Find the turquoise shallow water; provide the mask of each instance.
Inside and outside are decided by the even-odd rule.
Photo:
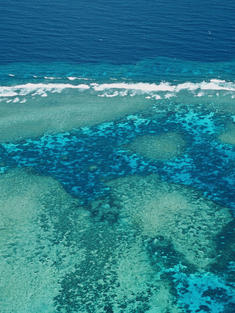
[[[111,64],[15,63],[1,66],[0,75],[0,153],[0,167],[1,265],[0,300],[1,312],[8,313],[55,312],[90,313],[106,312],[121,313],[227,312],[234,312],[234,252],[235,166],[235,101],[234,62],[206,63],[160,58],[146,59],[133,64],[115,65]]]

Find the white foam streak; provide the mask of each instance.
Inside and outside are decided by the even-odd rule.
[[[69,84],[62,84],[64,83],[58,84],[51,83],[47,84],[40,83],[38,84],[29,83],[27,84],[18,85],[12,86],[0,86],[0,96],[3,97],[9,97],[18,96],[16,95],[24,96],[33,93],[33,95],[40,95],[45,96],[46,92],[53,92],[58,93],[65,89],[77,89],[82,90],[91,88],[89,87],[91,86],[84,84],[75,85]]]
[[[91,85],[95,91],[104,91],[110,89],[122,89],[129,90],[134,91],[132,90],[145,92],[164,91],[174,91],[174,87],[167,83],[160,83],[159,85],[152,83],[154,84],[144,83],[134,83],[130,84],[126,83],[120,83],[100,84],[94,84],[96,83],[92,84]]]
[[[17,97],[15,98],[14,99],[12,102],[15,103],[19,102],[21,100]]]
[[[88,78],[80,77],[76,77],[70,76],[66,78],[71,81],[78,80],[90,80]]]
[[[0,86],[0,97],[8,97],[25,96],[30,94],[33,96],[38,95],[46,98],[48,92],[55,93],[59,93],[66,89],[71,89],[84,90],[91,89],[98,93],[98,96],[108,97],[125,96],[133,96],[141,94],[147,95],[151,95],[152,98],[160,99],[160,97],[169,98],[182,91],[186,91],[191,92],[195,95],[200,96],[204,95],[205,91],[217,92],[222,91],[235,92],[235,82],[227,82],[223,80],[212,79],[208,82],[204,81],[196,83],[190,82],[186,82],[174,85],[167,82],[162,82],[158,84],[152,83],[127,83],[123,82],[119,83],[108,83],[100,84],[96,83],[86,84],[78,84],[78,85],[67,83],[31,83],[12,86]],[[68,77],[68,79],[73,80],[78,78],[72,77]],[[161,95],[166,92],[165,96]],[[206,95],[210,97],[210,94]]]
[[[10,90],[9,91],[4,88],[3,90],[0,86],[0,97],[13,97],[19,95],[15,92]]]
[[[198,90],[213,90],[220,91],[218,90],[229,91],[235,91],[235,83],[218,80],[214,79],[206,83],[205,81],[199,83],[195,83],[187,82],[176,85],[172,85],[167,82],[161,82],[160,84],[140,83],[117,83],[95,84],[91,84],[92,88],[96,91],[103,91],[113,89],[120,89],[140,91],[144,93],[157,92],[179,92],[183,90],[193,91]]]
[[[167,99],[169,99],[175,96],[173,93],[168,93],[166,94],[165,94],[164,98]]]

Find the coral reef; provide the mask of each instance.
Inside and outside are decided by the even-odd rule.
[[[55,226],[58,221],[59,212],[74,210],[78,207],[75,202],[63,189],[59,184],[51,178],[36,175],[27,171],[17,169],[0,176],[0,219],[1,223],[0,232],[0,249],[1,253],[0,262],[0,284],[1,312],[7,313],[14,312],[22,312],[26,313],[37,312],[42,312],[55,313],[54,298],[60,289],[60,280],[66,272],[71,270],[71,261],[69,257],[72,253],[72,248],[67,245],[67,239],[65,233],[69,231],[69,224],[63,236],[58,240],[55,229]],[[86,218],[81,210],[77,214],[76,224],[83,223]],[[82,259],[82,250],[76,252],[77,259]],[[86,224],[84,222],[83,229]]]
[[[217,277],[210,273],[203,273],[203,275],[197,274],[186,275],[183,273],[177,273],[173,276],[176,283],[178,288],[177,288],[180,299],[180,303],[181,302],[188,312],[195,313],[202,313],[206,312],[215,313],[226,313],[234,312],[235,304],[234,289],[230,286],[226,285],[223,279]]]
[[[152,135],[144,135],[137,137],[131,142],[126,147],[127,149],[140,155],[147,158],[155,160],[167,160],[179,156],[183,152],[185,145],[184,139],[179,133],[173,132],[166,132],[168,133],[163,133]]]
[[[232,217],[229,210],[203,198],[201,194],[189,188],[179,185],[160,181],[158,177],[154,175],[144,177],[139,175],[116,179],[106,183],[111,189],[111,193],[119,202],[121,207],[120,216],[124,223],[130,224],[136,227],[143,236],[154,238],[157,236],[163,236],[172,243],[176,251],[182,253],[188,262],[196,266],[199,270],[204,269],[213,261],[216,255],[214,240],[216,236],[225,225],[231,221]]]
[[[218,137],[221,142],[228,144],[235,145],[235,121],[233,122],[231,122],[227,123],[224,130]]]

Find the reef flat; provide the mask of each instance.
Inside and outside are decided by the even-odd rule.
[[[135,65],[109,65],[105,64],[73,67],[69,65],[52,66],[26,65],[23,72],[17,65],[6,66],[0,74],[0,143],[0,248],[1,252],[0,311],[4,313],[60,313],[226,313],[234,312],[234,257],[235,161],[234,132],[235,86],[232,77],[233,63],[206,64],[165,60],[143,60]]]

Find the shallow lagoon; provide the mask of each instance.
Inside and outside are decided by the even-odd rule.
[[[207,63],[178,61],[164,58],[140,61],[134,65],[122,65],[14,64],[1,67],[0,108],[1,112],[0,131],[0,166],[1,266],[0,296],[2,312],[29,313],[33,312],[112,313],[222,312],[234,312],[234,252],[235,166],[234,128],[235,116],[235,84],[233,80],[234,63]]]

